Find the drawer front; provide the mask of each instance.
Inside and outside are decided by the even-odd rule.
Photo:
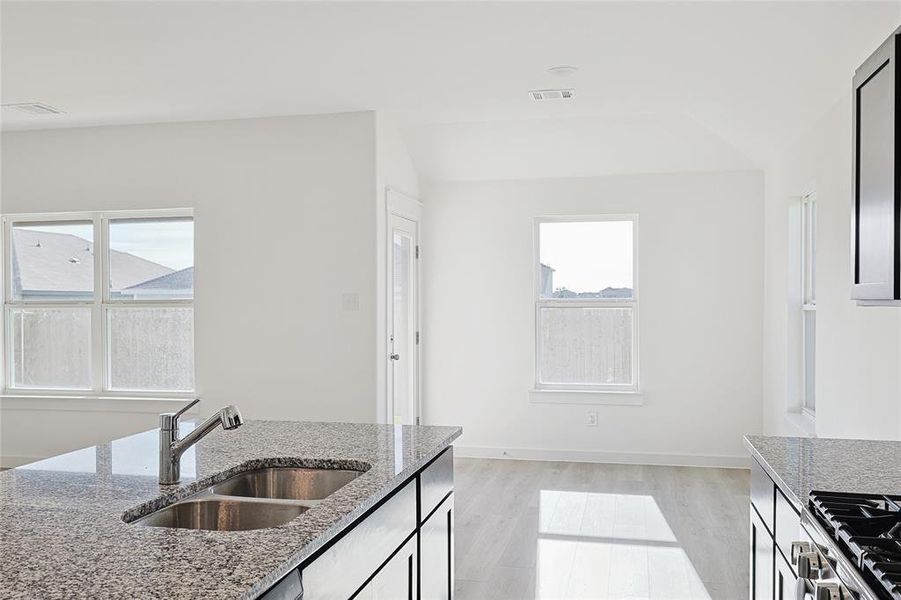
[[[775,507],[774,502],[775,486],[773,482],[770,478],[756,461],[752,461],[750,491],[751,503],[756,510],[765,526],[772,536],[774,531],[775,521]]]
[[[348,600],[380,566],[416,529],[416,481],[411,481],[371,514],[358,523],[337,542],[302,570],[304,600]]]
[[[419,523],[424,522],[429,515],[453,489],[454,482],[453,447],[449,447],[419,474],[420,494],[420,510]]]
[[[781,492],[777,489],[776,493],[775,510],[775,540],[778,547],[782,554],[791,567],[791,553],[792,543],[805,540],[806,536],[801,527],[800,518],[799,514],[795,512],[794,508],[790,502],[785,498]],[[792,566],[792,570],[794,573],[794,567]]]

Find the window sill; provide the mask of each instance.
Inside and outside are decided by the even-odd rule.
[[[145,397],[73,395],[54,395],[50,392],[42,395],[32,394],[17,394],[13,391],[6,391],[0,397],[0,410],[15,410],[73,412],[107,412],[130,413],[155,413],[174,412],[185,406],[188,401],[195,399],[193,394],[181,398],[171,397]],[[194,407],[185,414],[196,414],[198,408]]]
[[[644,394],[638,391],[574,390],[539,389],[533,389],[529,391],[531,403],[552,404],[593,405],[607,405],[640,406],[644,404]]]
[[[816,432],[816,426],[815,417],[805,411],[799,410],[791,410],[785,413],[785,419],[787,423],[803,437],[817,437]]]

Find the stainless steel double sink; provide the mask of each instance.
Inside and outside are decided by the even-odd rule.
[[[235,531],[270,528],[288,523],[360,475],[361,471],[288,467],[271,467],[242,472],[180,501],[156,511],[133,522],[133,524],[146,526],[218,531]]]

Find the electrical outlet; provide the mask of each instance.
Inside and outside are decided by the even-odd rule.
[[[588,411],[586,420],[585,425],[593,427],[598,425],[598,415],[597,411],[591,410],[593,411]]]

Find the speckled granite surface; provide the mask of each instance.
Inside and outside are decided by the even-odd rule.
[[[746,436],[745,443],[752,455],[789,498],[799,509],[805,504],[811,490],[887,494],[901,494],[901,442],[889,441],[757,436]]]
[[[0,597],[37,599],[230,598],[255,598],[439,453],[463,432],[459,427],[419,427],[360,424],[249,421],[235,431],[216,430],[183,456],[181,484],[162,487],[157,484],[158,431],[154,430],[0,473]],[[228,476],[240,465],[369,466],[366,472],[287,525],[270,529],[235,532],[209,532],[130,525],[122,520],[126,511],[133,517],[188,495]]]

